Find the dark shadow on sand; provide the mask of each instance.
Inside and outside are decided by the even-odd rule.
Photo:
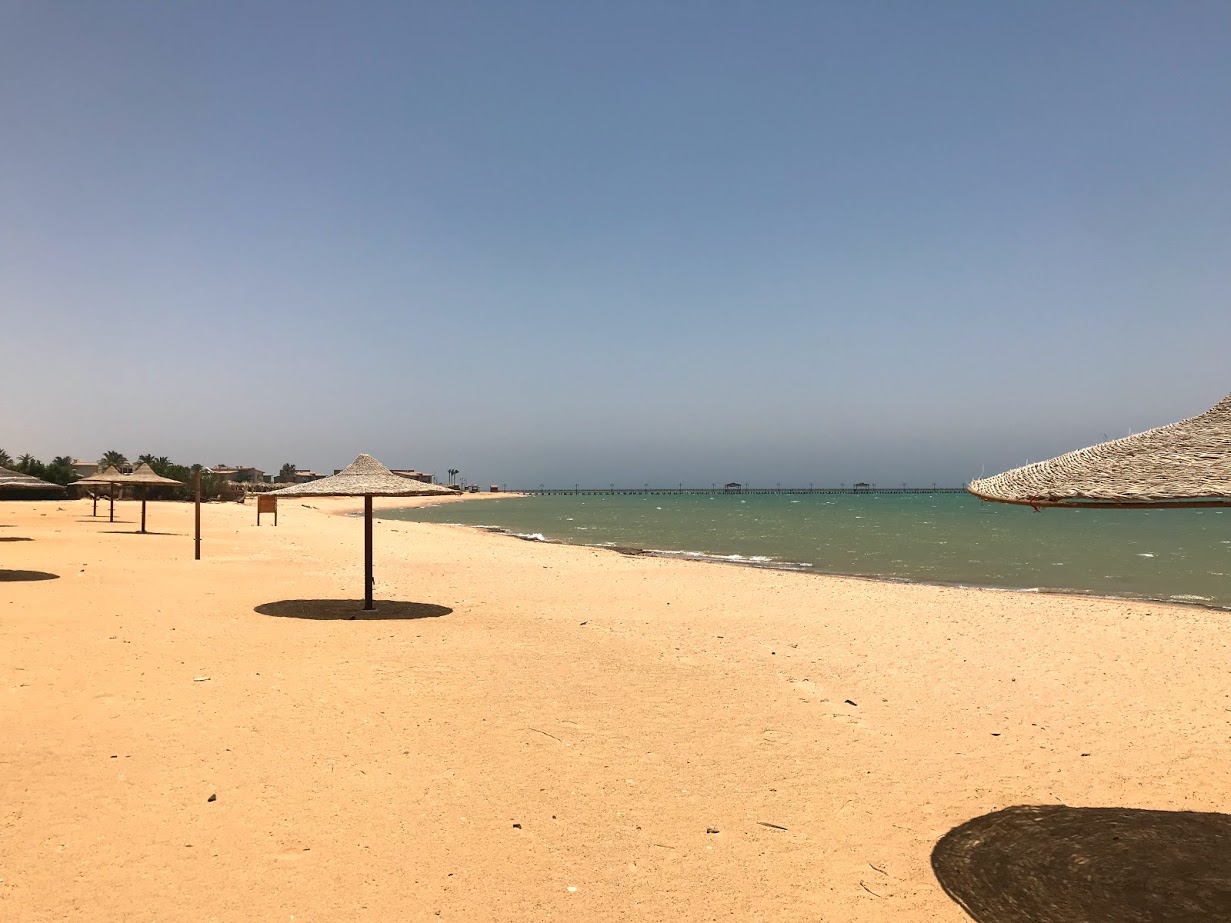
[[[60,575],[48,572],[19,570],[10,570],[0,569],[0,582],[16,582],[39,581],[59,579]]]
[[[15,536],[0,536],[0,542],[16,542],[33,541],[33,539],[29,537]]]
[[[165,533],[147,529],[144,533],[139,530],[109,530],[100,530],[101,534],[141,535],[147,535],[170,536],[178,535],[183,536],[183,533]]]
[[[978,923],[1226,923],[1231,920],[1231,815],[1118,808],[1075,808],[1062,805],[1012,807],[976,818],[950,831],[939,840],[931,856],[933,870],[943,889]]]
[[[297,599],[265,603],[254,608],[257,613],[271,616],[319,620],[405,620],[440,617],[452,613],[452,608],[434,604],[391,600],[375,600],[375,610],[363,610],[363,600],[315,599]]]

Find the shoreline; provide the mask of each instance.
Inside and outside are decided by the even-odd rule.
[[[751,560],[738,555],[719,555],[696,551],[675,551],[596,543],[572,542],[546,537],[541,533],[524,534],[496,526],[453,523],[419,522],[414,520],[386,519],[391,522],[413,522],[420,525],[472,530],[514,539],[532,544],[553,545],[609,551],[629,557],[645,557],[699,564],[718,565],[819,577],[859,580],[891,585],[911,585],[1064,598],[1135,602],[1191,608],[1222,613],[1231,613],[1231,607],[1194,599],[1180,599],[1143,595],[1088,592],[1072,588],[1032,587],[1017,587],[881,575],[859,574],[820,569],[809,564]],[[400,507],[396,509],[411,509],[438,504],[424,503],[413,507]]]

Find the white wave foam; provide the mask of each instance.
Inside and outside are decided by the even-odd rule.
[[[771,556],[730,554],[726,555],[684,550],[646,549],[646,553],[656,556],[719,563],[727,563],[784,569],[803,569],[812,568],[814,564],[803,562],[785,562],[777,560]]]
[[[1027,587],[1021,588],[1011,587],[989,586],[974,584],[959,583],[955,585],[960,589],[976,589],[989,592],[1000,593],[1039,593],[1043,592],[1041,587]]]
[[[511,533],[516,537],[527,540],[538,541],[543,542],[547,541],[546,537],[541,533]]]

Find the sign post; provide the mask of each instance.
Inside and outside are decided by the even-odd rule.
[[[276,527],[278,523],[277,514],[277,497],[266,495],[257,495],[257,524],[260,525],[260,518],[262,513],[272,513],[274,517],[274,524]]]

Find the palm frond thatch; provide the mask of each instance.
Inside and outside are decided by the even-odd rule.
[[[454,495],[456,491],[444,486],[415,481],[395,474],[370,455],[360,454],[351,465],[334,475],[317,480],[272,491],[267,495],[276,496],[382,496],[403,497],[440,494]]]
[[[32,491],[57,493],[62,496],[66,490],[62,486],[42,479],[6,468],[0,468],[0,491],[10,492],[27,492]]]
[[[1231,395],[1203,414],[1165,426],[1079,450],[970,483],[967,490],[985,500],[1033,505],[1119,505],[1123,506],[1204,505],[1231,505]]]
[[[142,463],[136,467],[132,473],[125,475],[121,474],[117,477],[121,483],[151,485],[183,485],[181,481],[163,477],[155,473],[147,463]]]
[[[74,482],[74,485],[98,485],[118,483],[122,482],[126,476],[121,473],[114,466],[110,466],[103,471],[80,479]]]

